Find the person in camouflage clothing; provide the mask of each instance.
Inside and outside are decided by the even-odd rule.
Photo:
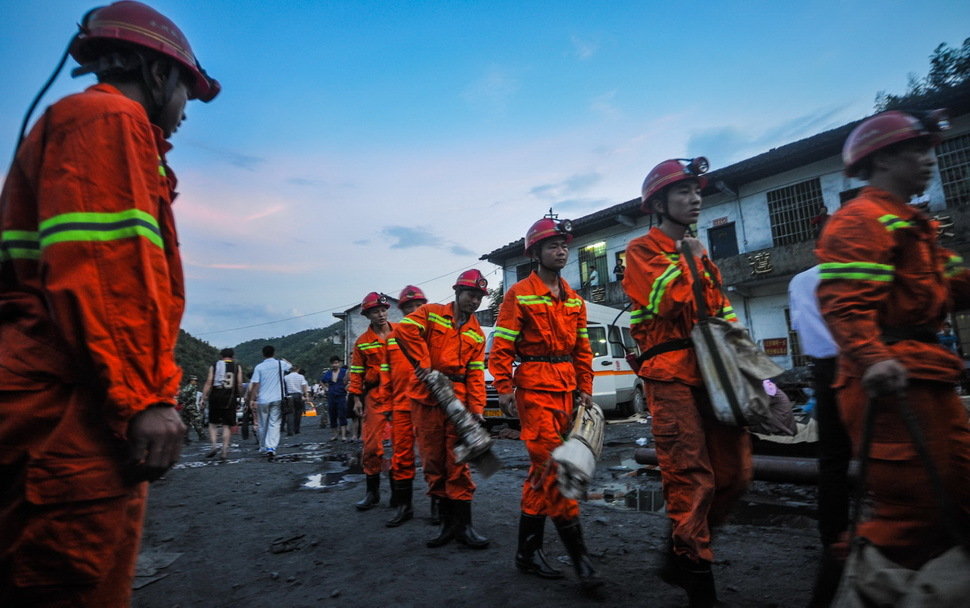
[[[198,405],[197,395],[199,390],[197,376],[191,376],[189,383],[182,388],[177,397],[177,408],[184,424],[189,428],[195,429],[197,435],[200,440],[205,440],[207,437],[204,428],[202,415]],[[190,442],[188,428],[186,434],[186,443]]]

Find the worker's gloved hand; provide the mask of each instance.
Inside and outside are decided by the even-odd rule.
[[[359,397],[354,397],[354,403],[353,410],[356,416],[361,417],[363,414],[363,398]]]
[[[590,394],[581,391],[576,393],[575,402],[575,406],[581,406],[590,407],[593,402]]]
[[[501,410],[506,416],[513,417],[517,417],[518,414],[513,392],[508,393],[503,393],[498,395],[499,405]]]
[[[896,359],[887,359],[876,363],[867,368],[861,379],[863,386],[870,397],[876,397],[894,394],[905,389],[908,383],[908,373],[905,367]]]
[[[133,481],[153,481],[165,474],[180,458],[185,433],[187,428],[182,421],[180,416],[170,404],[159,404],[138,412],[128,423],[128,439],[131,450],[132,464]]]

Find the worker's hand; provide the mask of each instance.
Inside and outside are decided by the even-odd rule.
[[[576,404],[577,406],[581,405],[587,407],[591,407],[593,403],[592,399],[590,394],[583,392],[577,392],[576,397]]]
[[[174,408],[166,405],[150,407],[137,413],[129,422],[127,434],[134,466],[134,478],[139,481],[144,480],[153,481],[159,478],[177,462],[180,457],[185,433],[187,428]]]
[[[682,251],[685,244],[694,257],[702,257],[704,253],[704,248],[702,242],[696,238],[686,236],[676,243],[677,249],[678,251]]]
[[[355,414],[359,417],[363,417],[363,400],[355,396],[353,410]]]
[[[472,415],[477,422],[484,427],[485,423],[485,418],[483,414],[477,413],[473,413]]]
[[[509,417],[517,417],[518,414],[513,391],[508,393],[503,393],[498,395],[499,405],[502,412]]]
[[[905,389],[908,383],[908,373],[905,367],[896,359],[888,359],[876,363],[867,368],[862,377],[863,386],[870,397],[889,395]]]

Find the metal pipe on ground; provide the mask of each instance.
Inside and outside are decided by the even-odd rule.
[[[800,484],[811,485],[817,483],[818,473],[818,459],[754,455],[753,457],[754,479],[764,481]],[[651,448],[639,448],[634,451],[634,459],[638,464],[657,465],[656,449]],[[857,470],[857,464],[854,460],[850,465],[849,476],[853,478]]]

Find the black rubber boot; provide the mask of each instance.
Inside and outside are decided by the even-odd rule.
[[[394,517],[385,523],[386,527],[395,527],[399,526],[413,518],[412,496],[413,494],[413,479],[405,479],[403,480],[395,480],[392,485],[393,499],[397,507],[397,511]]]
[[[395,485],[395,481],[390,470],[387,473],[388,482],[388,486],[391,490],[388,507],[393,508],[397,507],[399,503],[397,502],[398,496],[394,491]]]
[[[469,547],[475,549],[484,549],[488,547],[490,542],[488,538],[482,536],[473,528],[471,518],[471,500],[451,500],[452,515],[454,519],[454,533],[455,539]]]
[[[673,550],[669,550],[659,574],[663,581],[682,588],[687,592],[690,608],[709,608],[719,605],[718,601],[710,562],[703,560],[694,561],[685,556],[673,554]]]
[[[559,535],[573,563],[582,591],[592,591],[602,586],[604,582],[598,575],[593,566],[588,554],[583,538],[579,518],[567,520],[554,520]]]
[[[429,524],[434,525],[441,525],[441,518],[439,509],[440,503],[441,498],[435,495],[430,495],[430,517]]]
[[[563,578],[563,573],[549,564],[543,551],[544,530],[546,517],[542,515],[530,515],[522,513],[520,518],[518,540],[518,546],[515,558],[515,564],[518,569],[526,573],[534,574],[542,578],[553,579]]]
[[[438,536],[426,542],[426,546],[430,548],[436,548],[447,544],[453,540],[455,536],[455,525],[452,501],[445,497],[440,497],[438,501],[438,509],[441,522],[440,530]]]
[[[380,504],[380,494],[379,490],[380,484],[380,474],[366,475],[366,490],[365,497],[355,504],[356,509],[362,511],[368,510]]]

